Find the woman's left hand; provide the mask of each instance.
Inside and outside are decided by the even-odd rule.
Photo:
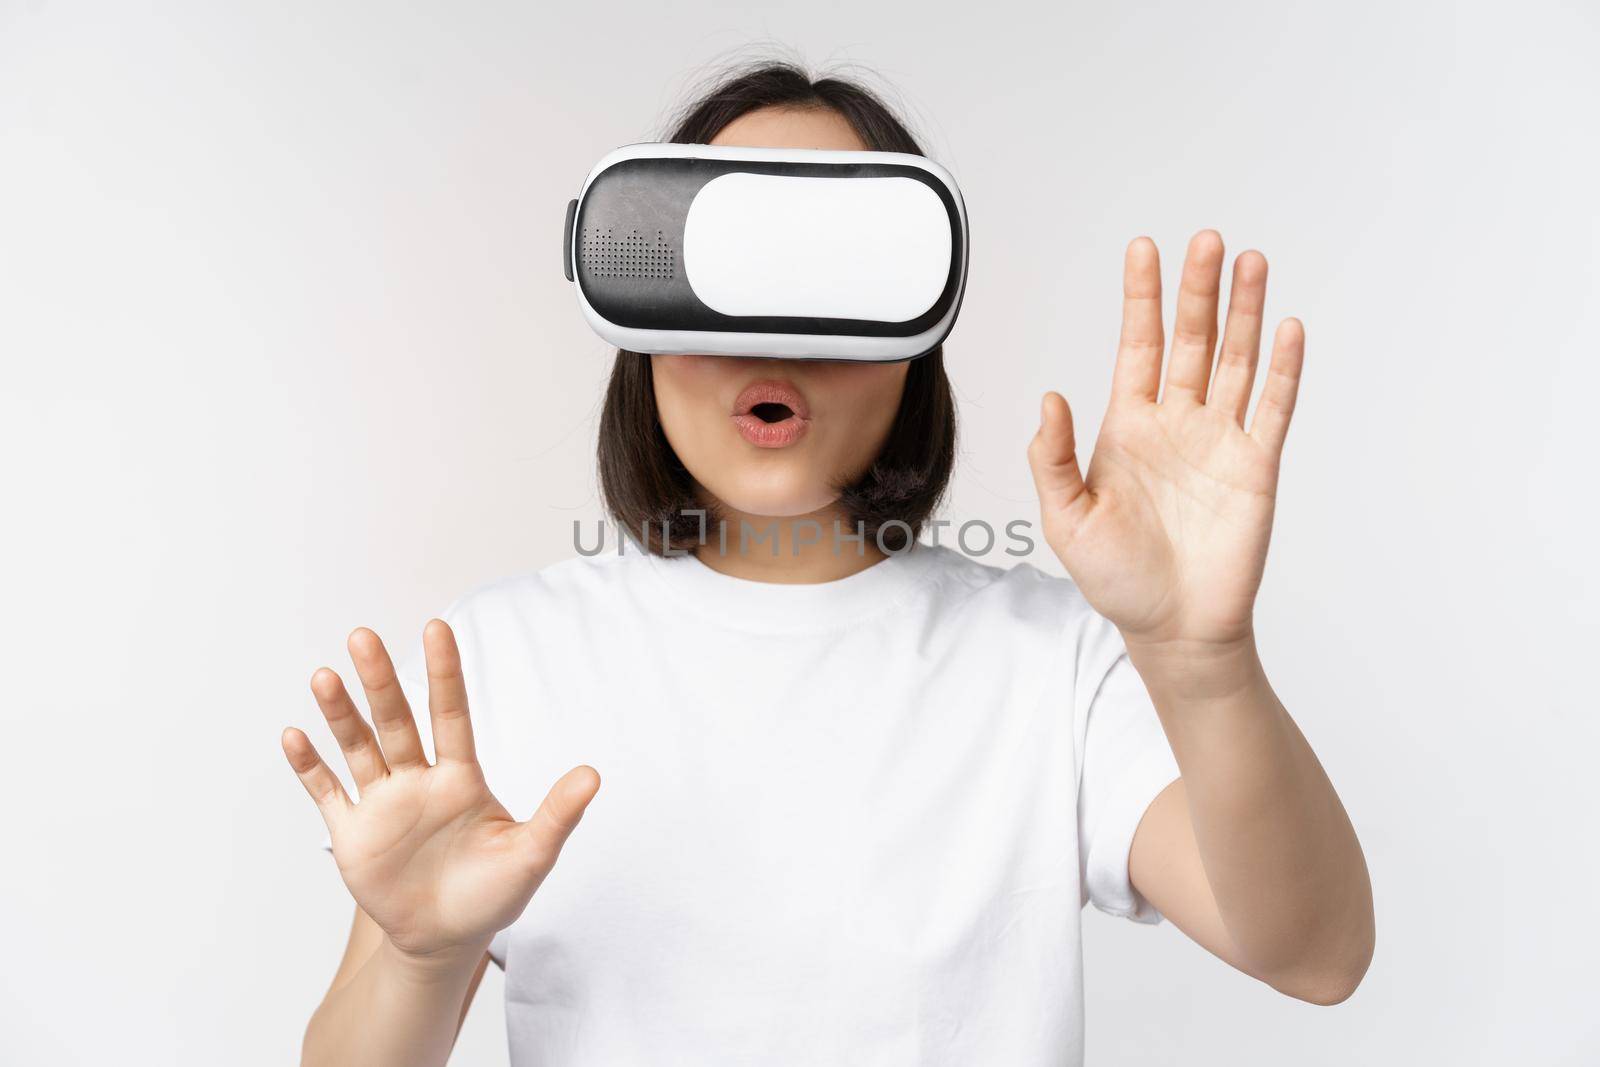
[[[1264,568],[1273,518],[1281,452],[1294,406],[1303,362],[1304,337],[1300,321],[1286,318],[1277,328],[1262,393],[1247,431],[1245,419],[1258,364],[1267,271],[1265,258],[1250,250],[1236,258],[1220,355],[1215,359],[1223,246],[1220,235],[1207,229],[1191,239],[1182,273],[1171,351],[1159,399],[1164,348],[1159,261],[1154,242],[1140,237],[1129,246],[1125,262],[1123,319],[1111,399],[1086,476],[1079,471],[1071,412],[1059,393],[1045,394],[1039,430],[1028,448],[1047,540],[1092,606],[1118,626],[1128,644],[1191,649],[1230,648],[1252,639],[1252,609]]]

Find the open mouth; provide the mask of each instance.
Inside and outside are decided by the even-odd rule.
[[[810,412],[803,394],[789,382],[778,380],[763,380],[751,384],[742,391],[734,404],[733,419],[742,436],[757,447],[782,448],[800,439],[809,427]]]
[[[788,405],[780,403],[761,403],[754,406],[749,412],[765,423],[771,424],[780,422],[792,416],[794,412]]]

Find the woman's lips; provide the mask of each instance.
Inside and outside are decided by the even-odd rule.
[[[736,399],[732,415],[734,423],[743,437],[756,447],[779,448],[793,444],[805,434],[810,424],[810,412],[803,395],[790,383],[778,380],[762,380],[747,386]]]

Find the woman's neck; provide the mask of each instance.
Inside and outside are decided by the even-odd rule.
[[[749,515],[724,507],[716,509],[722,524],[712,520],[704,544],[696,548],[695,555],[709,568],[736,578],[782,584],[812,584],[838,580],[862,571],[886,558],[870,534],[857,538],[858,528],[832,506],[807,515],[780,517]]]

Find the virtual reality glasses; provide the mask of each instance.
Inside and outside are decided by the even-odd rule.
[[[587,322],[608,344],[641,353],[690,353],[882,362],[916,358],[942,343],[955,323],[964,290],[968,258],[967,218],[960,193],[949,173],[924,157],[901,153],[646,143],[622,147],[600,159],[567,209],[563,263]]]

